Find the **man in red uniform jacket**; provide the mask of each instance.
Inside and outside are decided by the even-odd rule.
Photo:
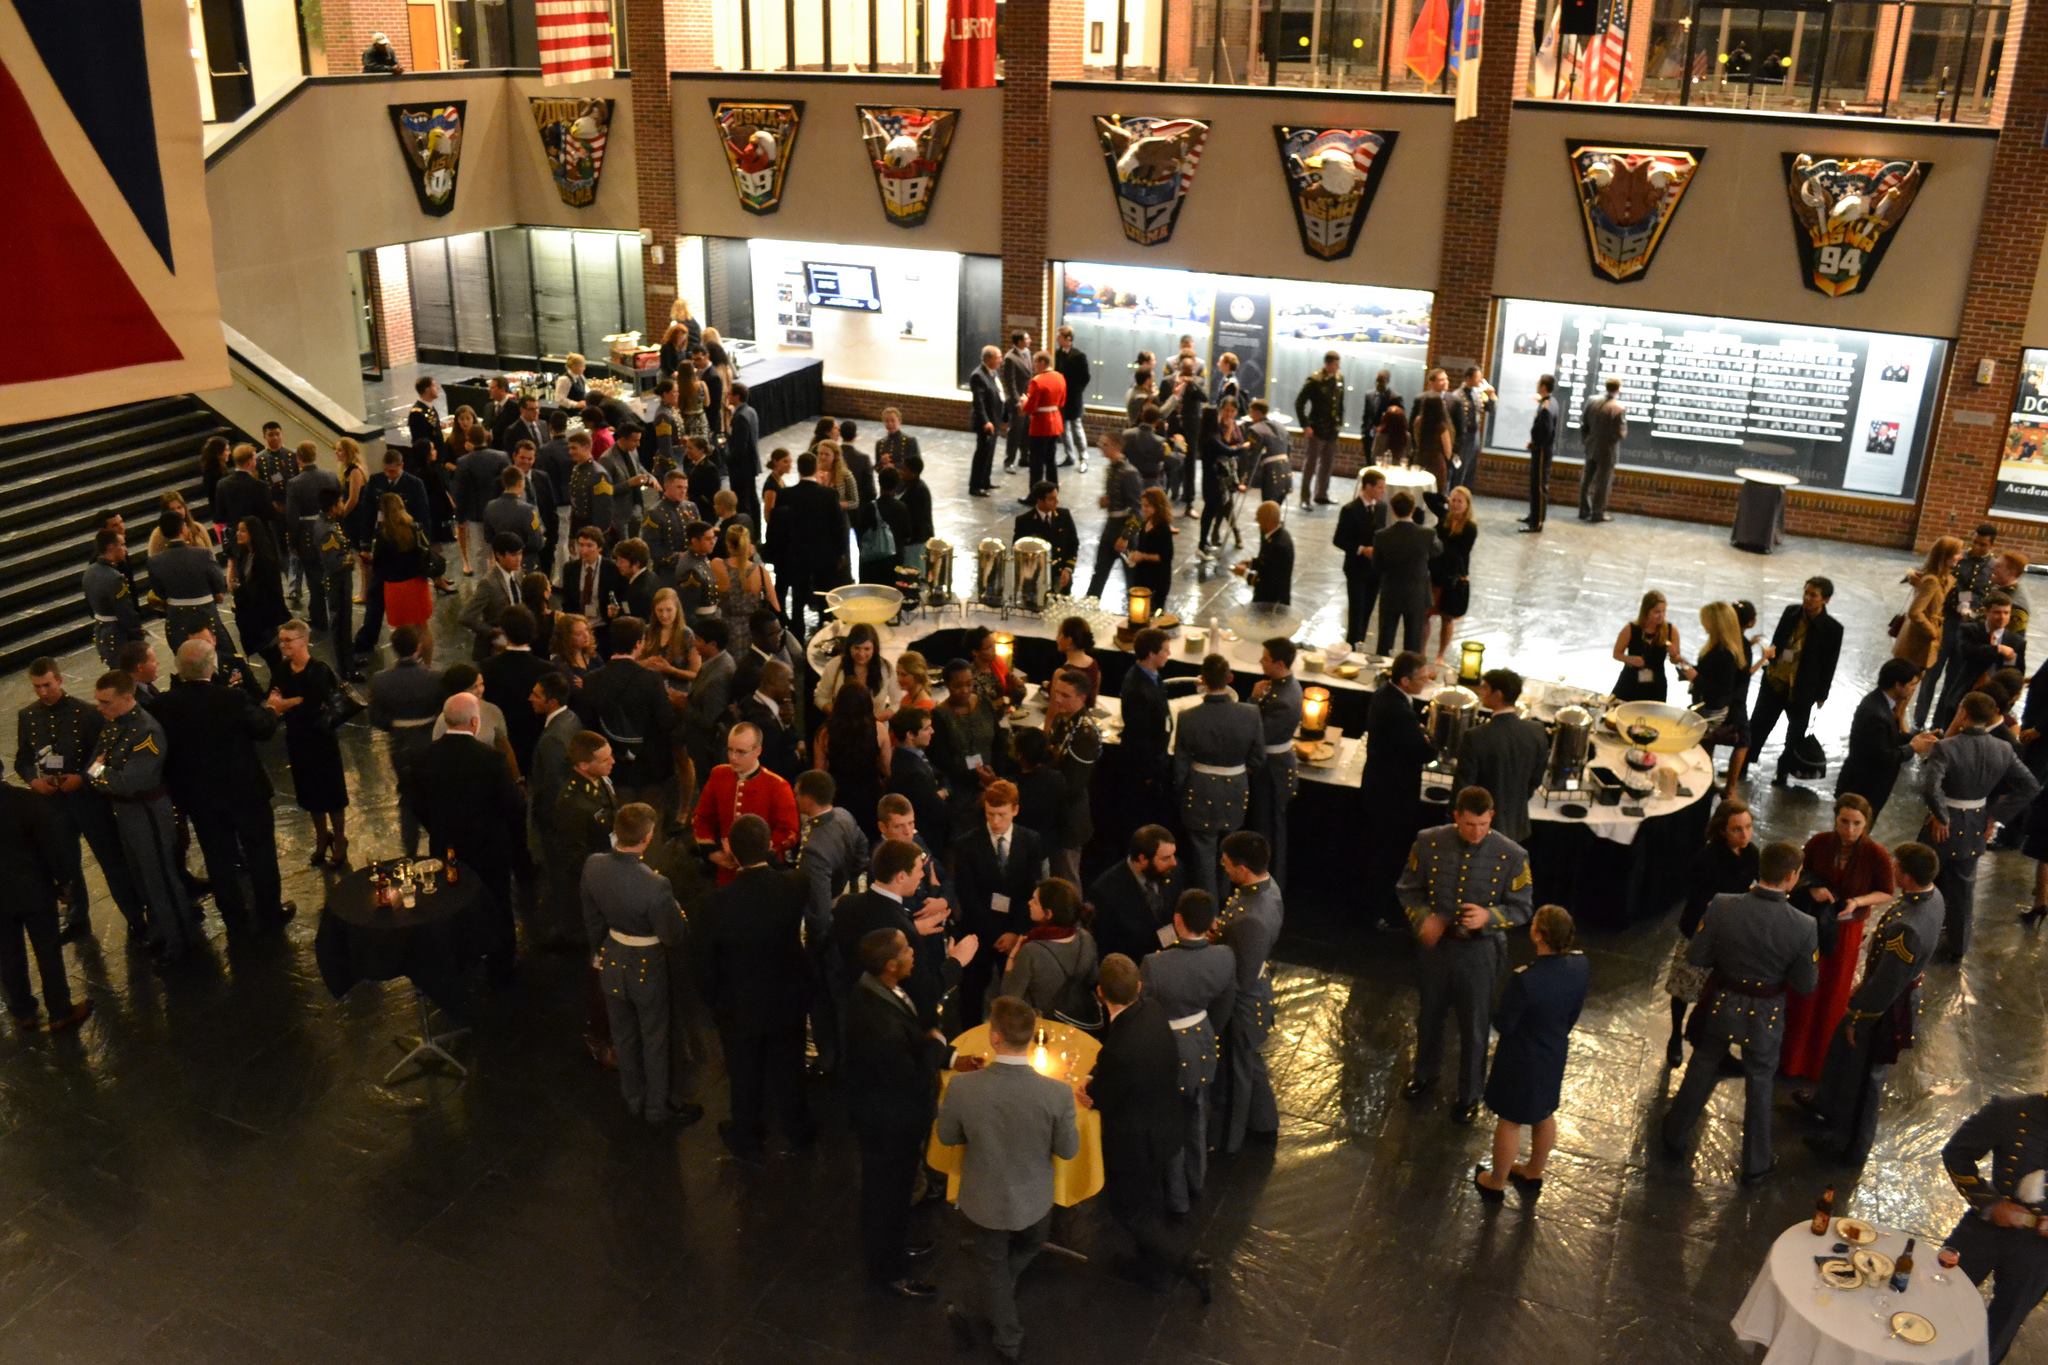
[[[718,886],[732,882],[741,868],[723,842],[737,819],[748,814],[759,816],[769,825],[771,851],[779,858],[786,858],[795,847],[800,823],[791,784],[761,763],[762,741],[758,728],[743,721],[730,728],[726,744],[728,763],[715,766],[705,784],[694,816],[694,833],[699,844],[709,846]]]
[[[1033,358],[1034,371],[1025,395],[1024,408],[1028,417],[1029,473],[1034,485],[1042,480],[1057,485],[1057,457],[1064,431],[1063,411],[1067,396],[1066,380],[1053,368],[1051,354],[1040,350]],[[1021,501],[1029,503],[1031,499],[1028,493]]]

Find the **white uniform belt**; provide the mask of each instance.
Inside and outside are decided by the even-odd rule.
[[[659,946],[661,941],[658,937],[626,934],[612,928],[608,931],[610,939],[622,945],[637,948],[650,948]]]
[[[1264,749],[1268,755],[1278,756],[1292,752],[1293,744],[1291,740],[1275,744],[1267,744]]]
[[[1988,805],[1988,798],[1964,799],[1960,798],[1942,797],[1942,804],[1950,810],[1968,811],[1983,809]]]
[[[394,728],[413,728],[432,725],[438,717],[430,716],[431,717],[394,719],[391,723]]]
[[[1177,1031],[1194,1027],[1208,1021],[1208,1015],[1206,1010],[1199,1010],[1189,1015],[1169,1020],[1170,1029]]]
[[[215,605],[215,598],[210,595],[205,596],[166,599],[166,604],[171,607],[190,608],[209,607]]]
[[[1058,406],[1041,406],[1033,411],[1040,414],[1055,413],[1059,413],[1063,410]]]
[[[111,615],[106,615],[94,614],[93,618],[96,623],[105,624],[113,624],[118,622],[119,618]]]
[[[1190,768],[1193,773],[1203,775],[1217,777],[1239,777],[1246,775],[1247,769],[1245,765],[1217,765],[1198,763],[1191,763]]]

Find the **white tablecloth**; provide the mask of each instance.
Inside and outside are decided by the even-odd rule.
[[[1610,806],[1593,804],[1590,795],[1540,792],[1530,805],[1531,820],[1584,825],[1599,837],[1624,845],[1632,844],[1643,821],[1676,812],[1703,798],[1713,781],[1712,762],[1703,747],[1697,746],[1676,755],[1658,755],[1658,769],[1676,771],[1682,793],[1666,797],[1652,795],[1639,800],[1626,793],[1620,803]],[[1591,766],[1603,766],[1620,775],[1626,771],[1624,756],[1628,746],[1610,737],[1595,735]],[[1562,806],[1573,801],[1587,809],[1584,818],[1564,815]],[[1625,815],[1624,808],[1640,806],[1642,816]]]
[[[1934,1282],[1940,1240],[1920,1237],[1915,1248],[1915,1268],[1905,1294],[1890,1294],[1892,1304],[1882,1317],[1872,1317],[1877,1289],[1837,1290],[1821,1284],[1812,1257],[1829,1252],[1839,1239],[1834,1236],[1814,1237],[1802,1222],[1780,1235],[1731,1324],[1738,1339],[1768,1347],[1760,1365],[1987,1365],[1989,1359],[1986,1316],[1981,1296],[1959,1268],[1942,1270],[1948,1283]],[[1889,1315],[1903,1309],[1919,1313],[1936,1326],[1937,1338],[1924,1346],[1889,1338]],[[1873,1248],[1894,1259],[1902,1251],[1907,1234],[1882,1228]]]

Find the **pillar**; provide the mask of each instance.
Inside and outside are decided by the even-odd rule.
[[[1083,0],[1006,0],[1003,10],[1002,161],[1002,307],[1005,333],[1020,327],[1030,330],[1035,345],[1045,345],[1048,309],[1048,215],[1052,119],[1051,82],[1081,77],[1084,24]]]
[[[676,259],[680,235],[676,148],[670,93],[672,71],[712,68],[712,0],[627,0],[628,49],[619,64],[631,66],[630,99],[634,123],[635,169],[639,192],[640,226],[652,236],[643,246],[644,335],[658,339],[665,328],[676,296]],[[683,113],[710,118],[708,107]]]
[[[365,254],[365,288],[371,309],[373,334],[379,360],[388,369],[415,363],[417,354],[411,299],[407,248],[402,245],[385,245]]]

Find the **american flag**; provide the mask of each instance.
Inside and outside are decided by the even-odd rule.
[[[1607,26],[1603,31],[1587,39],[1580,53],[1575,74],[1576,95],[1578,99],[1600,102],[1628,102],[1634,98],[1639,78],[1635,62],[1628,50],[1628,36],[1618,21],[1619,0],[1609,7]]]
[[[536,0],[536,22],[544,86],[611,77],[614,68],[608,0]]]

